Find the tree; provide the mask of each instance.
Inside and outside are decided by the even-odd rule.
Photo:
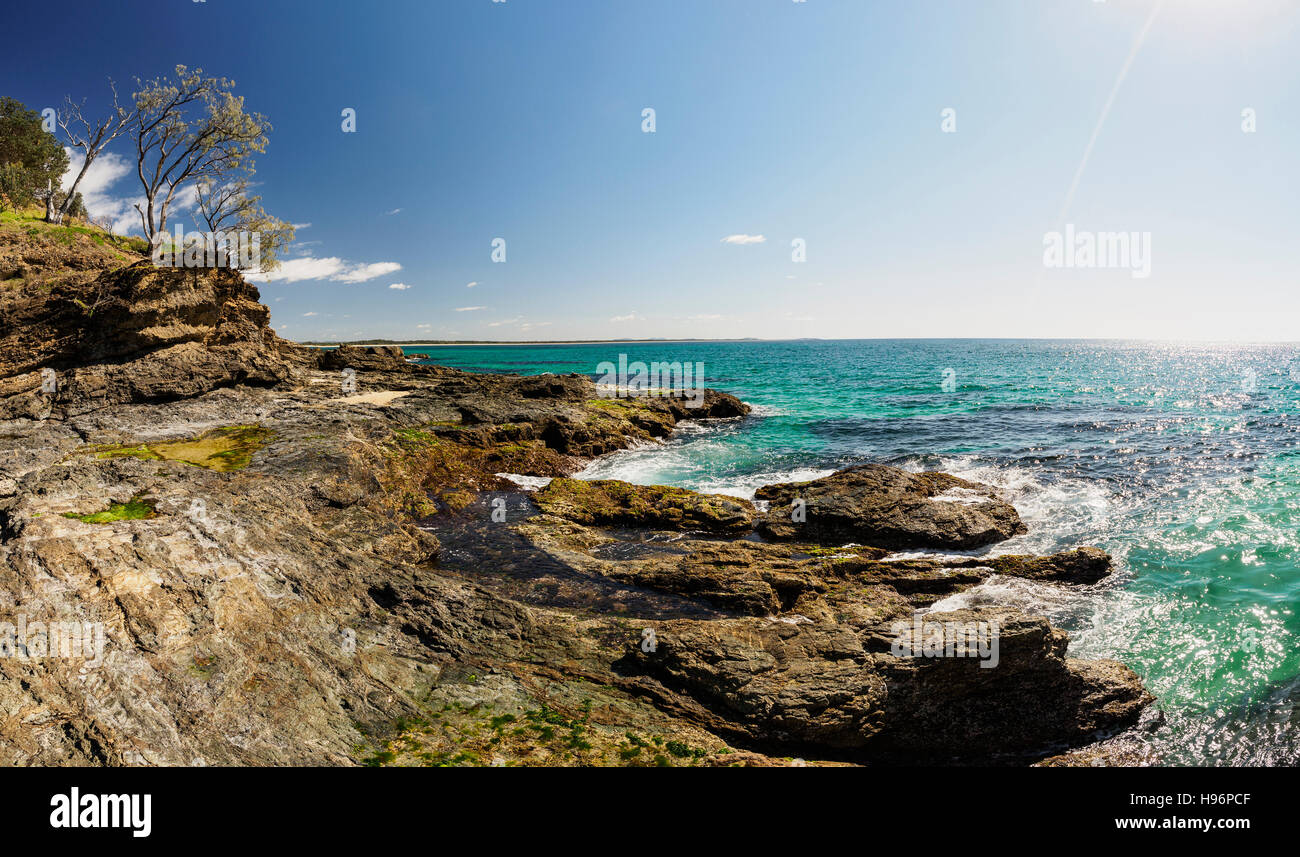
[[[200,218],[211,231],[221,231],[225,229],[236,229],[238,224],[247,219],[251,211],[260,201],[260,197],[249,197],[250,180],[244,176],[233,181],[217,186],[207,181],[201,181],[196,184],[196,208]]]
[[[259,235],[259,270],[272,271],[279,266],[278,256],[293,240],[295,231],[292,225],[266,213],[261,205],[261,196],[249,196],[251,166],[247,166],[245,174],[223,185],[215,185],[206,180],[196,183],[196,208],[199,217],[212,233],[245,231]]]
[[[69,193],[60,210],[66,215],[84,220],[88,219],[89,215],[80,192],[76,192],[75,194]]]
[[[108,116],[91,120],[84,116],[84,101],[76,104],[69,95],[59,116],[58,123],[70,147],[81,149],[83,156],[81,166],[61,204],[54,213],[52,222],[60,223],[65,215],[72,213],[73,200],[81,200],[76,188],[98,155],[135,120],[136,108],[128,109],[120,105],[115,84],[110,78],[109,85],[113,95],[112,110]]]
[[[55,137],[43,129],[40,114],[13,98],[3,97],[0,101],[0,166],[5,167],[4,192],[14,206],[30,205],[35,201],[45,201],[48,215],[54,204],[59,183],[68,165],[67,154]]]
[[[114,222],[112,216],[107,216],[93,217],[88,214],[87,219],[90,224],[99,228],[109,235],[114,235]]]
[[[221,186],[251,166],[253,154],[264,152],[270,127],[264,116],[244,112],[243,99],[233,94],[234,82],[224,78],[204,77],[201,69],[190,70],[179,64],[175,70],[175,80],[159,77],[147,83],[136,81],[142,87],[135,95],[135,114],[131,123],[137,151],[137,172],[145,192],[145,206],[136,205],[145,237],[153,244],[165,233],[169,212],[179,193],[188,186],[205,180],[211,186]]]
[[[0,211],[17,208],[30,200],[30,190],[26,171],[20,163],[6,163],[0,162]]]

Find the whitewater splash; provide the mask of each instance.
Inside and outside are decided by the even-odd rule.
[[[1047,481],[1023,466],[983,461],[973,456],[941,457],[938,468],[921,468],[912,463],[900,465],[910,470],[937,469],[964,479],[993,486],[1014,506],[1029,529],[1027,533],[996,545],[988,554],[1029,553],[1048,554],[1092,543],[1105,536],[1121,502],[1107,486],[1093,479],[1062,477]]]
[[[506,479],[514,483],[526,491],[535,491],[545,487],[552,481],[552,477],[540,477],[508,473],[497,473],[496,476]]]
[[[628,449],[614,452],[596,459],[574,477],[581,479],[616,479],[637,484],[667,484],[707,493],[719,494],[752,500],[757,489],[765,485],[815,480],[834,473],[838,468],[807,466],[764,466],[763,455],[743,457],[738,454],[736,440],[758,421],[787,414],[782,408],[746,402],[752,408],[748,417],[704,422],[684,421],[678,424],[671,439],[660,443],[639,443]]]
[[[669,484],[705,493],[726,495],[752,501],[758,488],[778,483],[811,481],[835,473],[835,469],[817,468],[798,468],[764,471],[743,475],[713,477],[697,473],[707,468],[707,459],[694,458],[700,452],[666,445],[658,448],[617,451],[598,459],[576,474],[575,478],[588,480],[615,479],[642,485]],[[697,472],[693,477],[681,478],[692,471]]]

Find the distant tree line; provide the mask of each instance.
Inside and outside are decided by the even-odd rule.
[[[255,232],[261,235],[261,269],[276,268],[278,256],[294,238],[293,226],[265,212],[260,196],[253,194],[254,156],[265,151],[271,126],[263,115],[246,111],[233,81],[177,65],[172,76],[136,81],[137,89],[124,104],[111,80],[112,103],[102,114],[87,114],[84,104],[67,97],[57,113],[50,110],[43,115],[10,97],[0,98],[0,210],[43,207],[45,221],[57,224],[69,217],[89,217],[79,187],[93,163],[120,137],[129,145],[144,199],[134,205],[144,237],[153,245],[167,241],[168,221],[178,205],[190,208],[193,220],[211,232]],[[66,192],[60,186],[70,164],[68,150],[80,152],[80,164]]]

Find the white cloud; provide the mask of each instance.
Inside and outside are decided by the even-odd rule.
[[[742,233],[727,236],[721,239],[721,243],[737,245],[743,245],[763,243],[767,240],[763,234],[755,235],[751,235]]]
[[[271,272],[246,272],[246,278],[258,282],[284,282],[289,283],[307,280],[328,280],[336,282],[357,283],[368,281],[402,269],[400,264],[392,262],[361,264],[349,263],[338,257],[320,257],[306,256],[293,259],[283,260],[279,269]]]
[[[724,318],[724,316],[720,314],[702,314],[698,315],[693,315],[688,317],[688,320],[694,321],[709,320],[718,320]]]
[[[492,327],[497,327],[506,325],[517,324],[523,322],[523,318],[518,316],[510,319],[492,322],[489,322],[487,326]]]
[[[125,157],[111,152],[104,152],[92,163],[76,189],[82,194],[86,209],[94,220],[110,220],[113,233],[123,234],[139,229],[139,215],[132,206],[137,202],[144,203],[144,196],[116,196],[110,192],[110,187],[133,171]],[[80,170],[84,159],[81,151],[64,147],[69,156],[69,167],[61,181],[61,188],[66,191]]]
[[[629,314],[612,317],[608,321],[616,323],[628,321],[637,320],[641,317],[635,312]]]
[[[356,266],[336,277],[337,281],[348,283],[356,283],[363,282],[396,272],[403,268],[400,264],[392,262],[379,262]]]
[[[403,209],[399,207],[385,213],[389,216],[395,215],[403,211]]]
[[[318,313],[311,311],[312,312],[307,312],[302,315],[305,317],[313,317],[318,315]]]
[[[411,288],[411,286],[407,284],[403,283],[393,283],[388,286],[389,289],[394,290],[407,290]]]
[[[484,310],[488,308],[484,306],[468,306],[466,307],[460,307],[453,310],[456,312],[466,312]]]
[[[291,225],[295,230],[299,230],[308,228],[312,226],[312,223],[309,222],[305,223],[295,223]]]
[[[115,153],[104,152],[94,161],[78,185],[78,189],[87,200],[92,196],[100,196],[106,194],[108,187],[130,172],[131,168],[125,158]],[[61,189],[67,191],[82,165],[84,158],[80,150],[64,147],[69,157],[69,166],[61,180]]]
[[[476,281],[475,281],[468,283],[466,287],[468,288],[472,288],[477,286],[480,284]]]
[[[304,280],[333,279],[346,267],[344,261],[337,257],[316,258],[308,256],[282,261],[279,269],[269,272],[250,272],[245,275],[248,279],[264,282],[285,282],[290,283]]]

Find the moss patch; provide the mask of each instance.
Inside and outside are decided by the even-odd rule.
[[[383,456],[377,476],[397,508],[419,519],[438,513],[440,507],[431,501],[435,497],[446,510],[457,511],[471,503],[477,492],[502,489],[504,482],[493,474],[501,472],[550,475],[562,471],[565,458],[539,440],[522,439],[512,436],[524,433],[528,426],[469,430],[453,426],[439,432],[440,424],[429,424],[423,427],[398,429],[380,448]]]
[[[890,554],[888,550],[866,546],[844,547],[829,547],[797,544],[790,546],[792,553],[828,560],[834,562],[849,560],[878,560]]]
[[[143,444],[136,446],[121,445],[96,447],[92,450],[98,458],[132,457],[143,460],[178,461],[220,472],[225,472],[242,469],[248,466],[253,455],[267,445],[275,436],[275,432],[256,425],[237,425],[214,429],[194,438]]]
[[[474,501],[475,497],[473,493],[462,490],[450,490],[442,492],[438,498],[453,512],[460,511],[468,506]]]
[[[440,440],[434,433],[418,429],[410,428],[406,429],[399,429],[394,432],[394,439],[404,451],[413,452],[438,444]]]
[[[610,399],[599,398],[595,399],[587,400],[586,404],[590,407],[608,411],[622,415],[628,411],[631,406],[621,401]]]
[[[628,398],[616,399],[597,398],[585,401],[587,420],[604,431],[628,437],[650,438],[668,436],[672,431],[677,420],[666,410],[651,403],[661,401],[657,399]]]
[[[65,517],[93,524],[106,524],[126,520],[140,520],[153,518],[157,516],[153,500],[137,497],[125,504],[117,503],[111,504],[107,510],[89,514],[63,513]]]
[[[596,766],[675,767],[700,765],[709,753],[682,740],[591,723],[592,703],[587,699],[577,713],[570,716],[545,706],[523,710],[500,711],[491,704],[469,707],[451,703],[426,715],[402,719],[393,724],[395,736],[356,750],[366,766],[474,767],[479,766]]]
[[[755,512],[754,507],[747,501],[723,495],[702,494],[686,489],[668,486],[642,486],[616,480],[583,480],[556,478],[550,484],[533,495],[533,499],[543,511],[584,525],[603,525],[705,530],[715,532],[740,533],[752,528]]]

